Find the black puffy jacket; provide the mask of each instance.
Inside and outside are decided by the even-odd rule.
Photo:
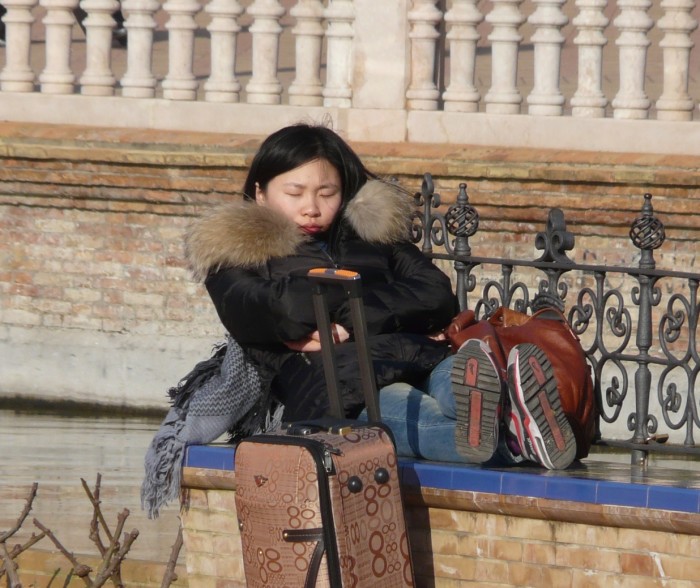
[[[204,280],[222,323],[258,366],[273,395],[285,405],[285,421],[322,416],[329,408],[320,353],[296,353],[285,346],[283,342],[301,339],[317,329],[307,271],[315,267],[343,267],[361,274],[367,327],[379,387],[398,381],[416,383],[450,352],[448,346],[426,337],[444,328],[458,310],[449,279],[406,238],[411,204],[403,193],[382,182],[370,181],[344,206],[325,243],[305,237],[292,222],[272,210],[244,200],[218,209],[196,223],[187,238],[188,259],[196,275]],[[364,406],[353,342],[336,346],[340,387],[347,416],[355,417]],[[348,304],[341,292],[330,288],[329,299],[332,320],[352,331]]]

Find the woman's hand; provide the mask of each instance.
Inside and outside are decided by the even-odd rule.
[[[350,337],[350,333],[340,324],[333,323],[331,324],[333,339],[336,344],[346,342]]]
[[[320,340],[313,338],[313,335],[319,333],[316,331],[309,336],[298,340],[283,342],[287,347],[298,352],[312,352],[321,350]]]
[[[321,349],[320,335],[318,329],[306,337],[295,341],[289,341],[285,342],[285,345],[292,350],[300,352],[307,352],[320,351]],[[337,344],[347,341],[350,337],[349,333],[341,324],[332,323],[331,328],[334,342]]]

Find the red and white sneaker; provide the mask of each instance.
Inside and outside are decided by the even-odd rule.
[[[482,463],[488,461],[494,454],[497,448],[499,435],[499,423],[504,395],[504,384],[494,361],[488,343],[477,339],[471,339],[464,343],[455,355],[452,371],[452,389],[455,396],[457,424],[455,434],[455,442],[458,453],[474,463]]]
[[[508,385],[510,404],[505,416],[508,422],[508,428],[516,435],[523,457],[540,464],[549,469],[565,469],[574,461],[576,454],[576,441],[571,427],[563,412],[553,368],[545,353],[534,344],[522,344],[514,347],[509,354],[508,363]]]

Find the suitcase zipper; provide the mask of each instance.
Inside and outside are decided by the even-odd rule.
[[[302,436],[291,436],[287,438],[271,435],[256,435],[245,440],[252,441],[263,442],[270,441],[277,443],[288,445],[300,445],[305,447],[311,454],[318,466],[321,466],[327,474],[332,475],[336,474],[332,455],[343,455],[342,450],[334,447],[330,444],[326,442],[314,439],[309,439]]]
[[[333,460],[332,455],[342,455],[342,450],[333,447],[328,444],[324,443],[323,446],[323,464],[326,471],[329,475],[335,474],[335,466]]]

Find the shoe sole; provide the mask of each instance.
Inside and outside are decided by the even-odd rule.
[[[570,425],[563,412],[553,368],[544,351],[532,344],[521,344],[511,350],[508,365],[509,389],[512,410],[516,411],[524,430],[516,432],[520,444],[527,443],[524,454],[535,453],[537,461],[549,469],[565,469],[575,460],[576,446],[574,435]]]
[[[455,442],[458,453],[472,462],[481,463],[489,460],[496,451],[498,440],[498,412],[502,394],[502,386],[501,379],[489,355],[482,347],[482,342],[478,340],[469,340],[455,354],[451,375],[453,392],[455,396],[457,423],[455,433]]]

